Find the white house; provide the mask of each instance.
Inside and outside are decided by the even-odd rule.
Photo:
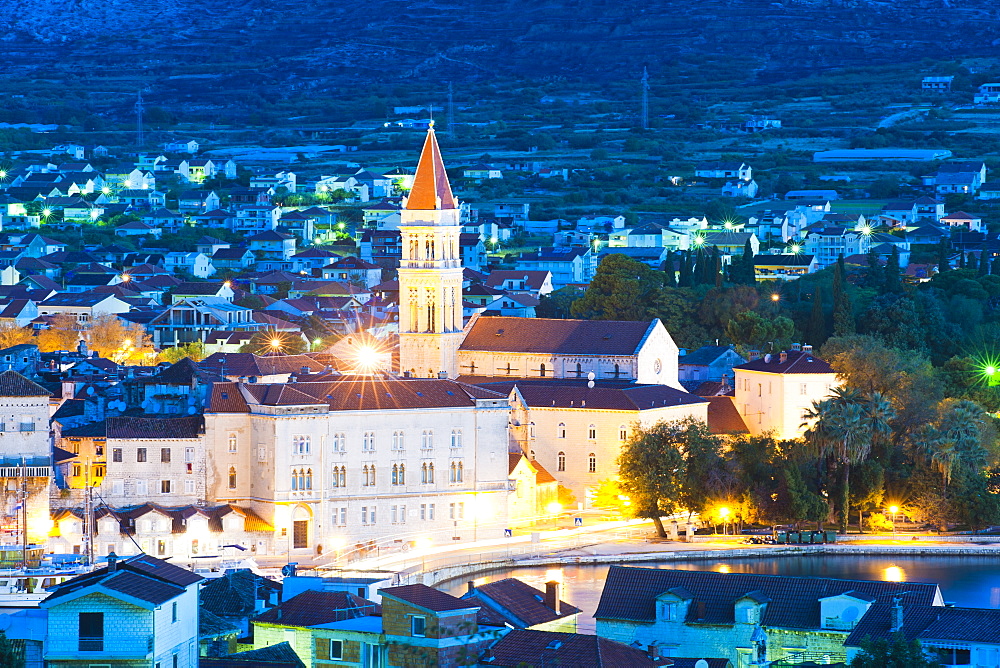
[[[806,412],[812,408],[813,402],[827,398],[833,388],[841,384],[836,373],[827,362],[813,355],[810,345],[799,349],[766,355],[734,367],[735,401],[738,410],[750,432],[755,435],[772,433],[776,439],[794,439],[803,436]]]
[[[47,632],[44,648],[44,658],[47,666],[62,667],[93,665],[157,665],[163,668],[196,668],[198,664],[198,584],[203,579],[192,572],[143,553],[123,561],[111,556],[106,567],[67,581],[57,587],[40,605],[48,614]]]
[[[40,316],[65,314],[74,316],[82,324],[104,315],[126,313],[131,309],[130,305],[112,294],[86,292],[84,293],[58,293],[39,303],[38,307]]]
[[[703,178],[728,179],[736,179],[742,181],[748,181],[752,180],[752,167],[741,161],[718,161],[716,162],[705,162],[697,165],[695,171],[695,176]]]
[[[164,255],[164,268],[173,273],[182,273],[189,274],[197,278],[207,278],[211,276],[215,273],[215,269],[212,263],[211,258],[202,253],[196,252],[169,252]]]
[[[177,152],[182,153],[195,154],[199,151],[200,145],[196,140],[191,139],[187,140],[180,140],[164,143],[164,152]]]
[[[21,494],[23,485],[27,487],[28,539],[39,544],[44,544],[50,526],[48,488],[52,475],[52,457],[48,434],[49,412],[49,391],[13,370],[0,372],[0,423],[4,427],[0,433],[0,516],[5,525],[17,527],[22,520],[18,507],[23,501]]]
[[[755,180],[745,181],[740,180],[732,182],[728,181],[721,187],[721,195],[724,197],[738,197],[755,198],[759,188]]]
[[[977,92],[974,96],[973,101],[976,104],[1000,103],[1000,83],[985,83],[980,85]]]
[[[806,254],[814,255],[818,266],[822,269],[835,263],[840,255],[846,256],[867,253],[871,245],[870,236],[863,231],[841,226],[825,226],[816,228],[809,232],[805,240],[803,249]]]

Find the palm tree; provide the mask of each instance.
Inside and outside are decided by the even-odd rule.
[[[841,533],[846,533],[849,507],[850,466],[868,459],[877,440],[887,437],[890,432],[889,422],[894,414],[891,404],[878,392],[868,396],[850,386],[841,386],[832,391],[830,398],[813,403],[813,407],[804,416],[811,425],[806,432],[806,439],[816,447],[821,456],[828,456],[836,462],[840,472],[840,499],[839,528]]]
[[[986,465],[987,455],[981,444],[984,429],[986,425],[983,409],[974,402],[966,400],[948,402],[936,424],[926,426],[921,433],[925,451],[933,467],[941,473],[946,485],[950,483],[953,474],[960,465],[970,470],[976,470]]]

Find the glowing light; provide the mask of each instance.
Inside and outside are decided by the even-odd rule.
[[[45,217],[49,217],[52,213],[51,209],[47,208],[44,208],[42,212]]]
[[[562,583],[564,578],[563,569],[559,568],[560,569],[550,569],[546,570],[545,574],[545,578],[546,582],[553,581]]]
[[[7,171],[5,170],[0,170],[0,179],[5,179],[7,176]]]
[[[495,246],[499,241],[497,237],[496,236],[492,236],[490,240],[490,243]]]
[[[341,222],[342,223],[338,223],[337,227],[341,230],[345,229],[345,223]]]
[[[379,354],[377,350],[370,346],[364,345],[359,348],[356,353],[356,358],[358,367],[366,371],[371,372],[378,366],[379,360]]]
[[[414,542],[416,549],[422,550],[431,548],[434,542],[428,537],[418,537]]]
[[[563,510],[563,506],[558,502],[554,501],[546,505],[546,513],[554,515],[559,513]]]
[[[870,226],[866,225],[865,225],[860,228],[860,230],[862,234],[867,236],[872,234],[873,230]]]
[[[720,573],[724,574],[728,574],[731,573],[731,567],[727,565],[719,565],[715,570]]]
[[[801,246],[798,244],[791,244],[790,249],[793,254],[797,254],[801,252]]]
[[[101,192],[106,195],[109,194],[110,194],[111,191],[109,187],[106,186],[101,189]]]
[[[996,374],[997,370],[998,369],[994,366],[990,365],[987,365],[984,370],[987,375],[992,375]]]
[[[725,221],[724,224],[725,229],[730,230],[733,228],[733,224],[729,221]]]
[[[889,507],[889,511],[894,515],[898,513],[899,511],[899,507],[895,505]]]
[[[700,246],[704,245],[705,241],[704,237],[697,235],[699,236],[695,236],[692,243],[696,246]]]
[[[282,344],[281,340],[277,338],[274,338],[270,340],[270,346],[275,349],[279,349],[283,345]]]
[[[123,283],[127,283],[131,280],[131,276],[127,273],[123,273],[121,276],[121,280]]]
[[[322,341],[322,339],[320,338],[316,338],[313,343],[314,346],[318,346],[321,345]]]
[[[990,354],[983,354],[977,359],[976,366],[976,372],[979,382],[985,385],[990,386],[1000,385],[1000,355]]]
[[[723,507],[719,509],[719,513],[720,517],[724,520],[728,517],[731,511],[728,507]]]
[[[91,210],[90,212],[90,216],[92,220],[96,220],[99,216],[100,215],[98,211],[96,210]]]
[[[905,573],[900,567],[894,566],[890,566],[885,569],[883,573],[883,580],[891,582],[903,582],[905,578]]]
[[[223,284],[224,287],[231,288],[232,286],[232,285],[231,281],[226,280]]]
[[[771,300],[774,302],[778,302],[780,299],[780,295],[777,293],[775,293],[771,295]]]

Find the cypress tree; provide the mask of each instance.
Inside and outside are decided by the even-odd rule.
[[[714,283],[716,287],[721,288],[723,284],[723,272],[721,255],[717,246],[713,246],[713,254],[714,262],[713,260]]]
[[[992,257],[992,253],[988,253],[987,251],[983,250],[980,256],[979,261],[978,276],[984,276],[990,273],[989,271],[990,267],[990,258]]]
[[[833,332],[835,336],[843,336],[855,333],[855,323],[852,308],[845,284],[846,274],[844,258],[841,254],[835,267],[833,283],[834,298],[833,321]]]
[[[742,257],[743,264],[742,268],[744,273],[740,282],[747,285],[756,285],[756,279],[753,249],[751,244],[749,236],[745,243]]]
[[[943,272],[950,269],[950,250],[946,240],[942,239],[939,244],[938,255],[938,271]]]
[[[701,285],[708,282],[707,271],[706,272],[707,264],[703,247],[704,246],[699,246],[695,256],[695,264],[693,272],[693,285],[696,286]]]
[[[894,246],[886,264],[884,283],[886,291],[892,292],[900,290],[901,286],[900,275],[900,260],[898,247]]]
[[[1000,276],[1000,256],[995,256],[992,262],[991,273],[994,275]]]
[[[813,303],[807,330],[808,342],[814,346],[819,347],[826,339],[826,323],[823,311],[823,302],[821,289],[818,286],[813,293]]]
[[[960,251],[959,256],[958,269],[962,269],[966,267],[966,259],[964,251]]]
[[[665,262],[665,272],[664,283],[665,287],[672,288],[677,286],[676,273],[674,263],[675,265],[675,260],[673,251],[668,251]]]
[[[868,286],[880,291],[884,286],[885,280],[877,253],[871,248],[867,254],[867,259],[866,282]]]
[[[977,258],[974,253],[969,252],[966,262],[966,268],[967,268],[973,271],[978,271],[978,263]]]
[[[692,287],[692,276],[690,251],[684,251],[680,264],[680,268],[678,280],[678,287]]]

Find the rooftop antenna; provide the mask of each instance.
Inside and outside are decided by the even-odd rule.
[[[144,107],[141,88],[138,92],[137,100],[134,106],[136,114],[136,145],[141,148],[144,143],[143,115]]]
[[[448,91],[447,127],[448,134],[454,135],[454,111],[453,88],[452,82],[449,82]]]
[[[648,100],[649,86],[648,69],[644,65],[643,74],[641,80],[642,101],[641,114],[641,127],[645,130],[649,128],[648,119]]]

